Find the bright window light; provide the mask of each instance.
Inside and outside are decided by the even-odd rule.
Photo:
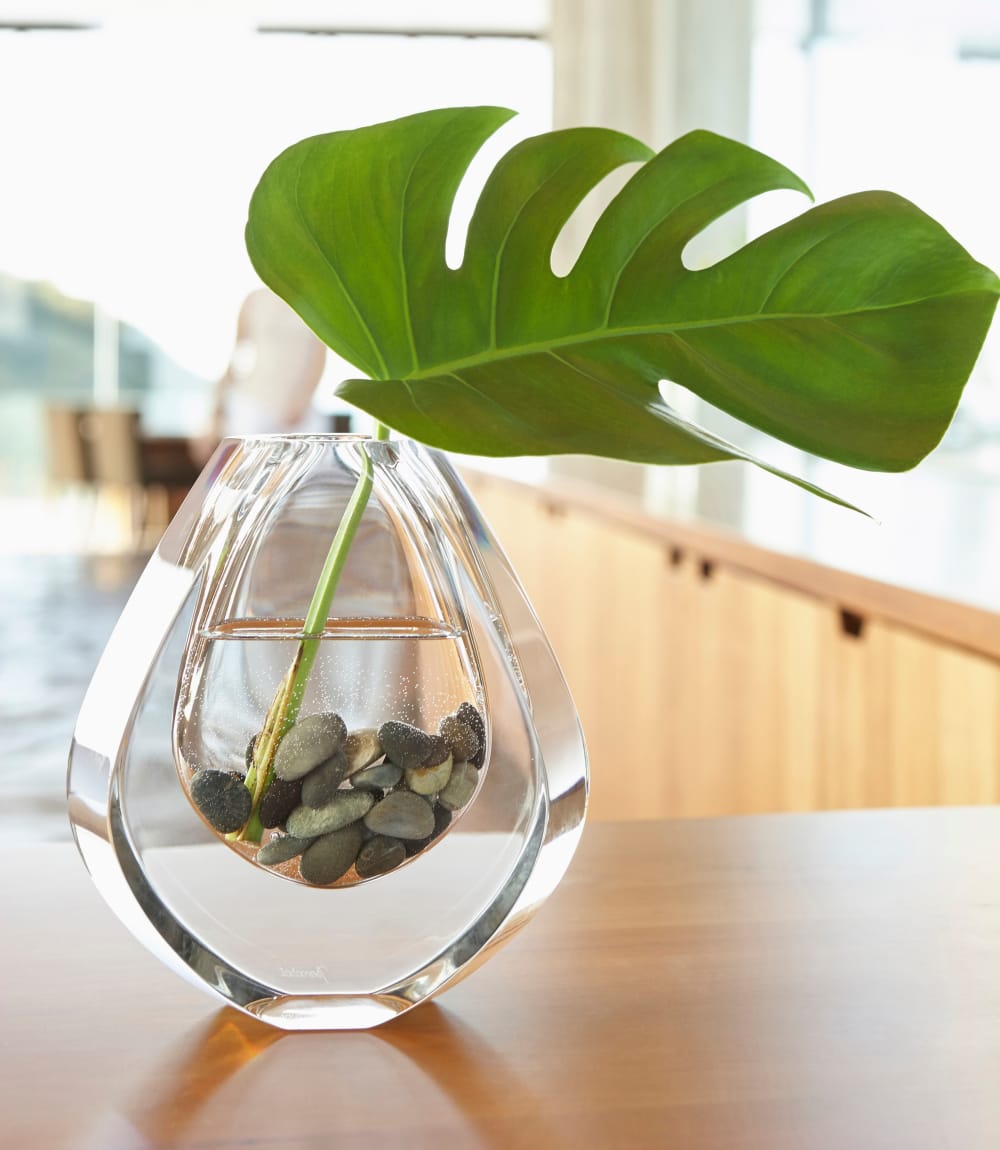
[[[85,31],[0,32],[0,107],[17,112],[0,117],[0,274],[50,283],[67,295],[96,301],[108,313],[141,329],[187,370],[208,378],[222,371],[229,353],[239,302],[256,281],[245,254],[242,235],[249,195],[266,163],[283,148],[303,136],[382,120],[437,106],[485,103],[511,107],[522,114],[505,133],[505,145],[551,126],[551,56],[547,43],[529,35],[506,37],[275,34],[258,32],[249,22],[207,18],[221,9],[212,4],[184,8],[185,19],[164,18],[172,10],[163,4],[155,21],[137,17],[150,6],[103,5],[106,25]],[[266,6],[271,24],[309,14],[308,5]],[[514,7],[525,28],[541,19],[537,3]]]

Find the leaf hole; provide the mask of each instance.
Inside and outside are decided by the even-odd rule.
[[[572,271],[598,219],[616,195],[641,166],[641,162],[624,164],[600,180],[583,198],[566,220],[555,240],[550,257],[550,267],[554,275],[562,279]]]
[[[708,224],[693,236],[682,250],[681,258],[684,268],[689,271],[704,270],[721,262],[739,250],[751,239],[797,215],[802,211],[802,193],[795,191],[780,189],[763,193],[731,209]]]
[[[531,122],[528,115],[522,114],[503,125],[486,140],[467,168],[457,188],[450,214],[445,246],[445,262],[450,269],[457,270],[463,263],[469,226],[476,206],[490,175],[503,155],[517,143],[533,133],[546,130],[546,126]]]
[[[702,559],[699,564],[699,572],[700,578],[704,581],[709,581],[714,577],[715,571],[715,566],[714,562],[708,559]]]

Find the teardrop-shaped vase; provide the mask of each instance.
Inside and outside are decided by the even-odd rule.
[[[581,832],[587,797],[587,761],[579,721],[555,658],[513,572],[448,462],[418,445],[338,435],[226,440],[161,540],[109,642],[81,709],[70,758],[68,807],[79,848],[103,896],[138,937],[176,969],[235,1006],[284,1029],[369,1027],[408,1010],[464,975],[531,915],[563,876]],[[316,586],[326,577],[333,534],[354,515],[356,525],[324,624],[305,627]]]

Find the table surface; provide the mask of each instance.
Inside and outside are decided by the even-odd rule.
[[[0,1146],[137,1150],[141,1147],[504,1147],[665,1147],[738,1150],[976,1150],[1000,1145],[1000,810],[979,809],[848,813],[589,826],[566,880],[531,924],[473,976],[440,997],[372,1033],[286,1034],[218,1006],[145,953],[98,898],[72,846],[44,843],[10,851],[0,902],[3,933],[0,991]]]

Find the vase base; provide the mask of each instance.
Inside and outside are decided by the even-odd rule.
[[[311,996],[288,995],[258,1000],[247,1004],[244,1009],[265,1023],[284,1030],[363,1030],[380,1026],[414,1007],[415,1003],[399,996],[383,995],[330,994]]]

